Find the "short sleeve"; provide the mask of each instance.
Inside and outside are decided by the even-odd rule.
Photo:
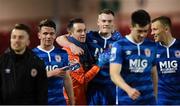
[[[110,59],[110,63],[117,63],[121,64],[123,60],[122,57],[122,46],[118,43],[120,42],[117,42],[113,43],[111,51]]]

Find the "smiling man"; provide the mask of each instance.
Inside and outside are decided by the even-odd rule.
[[[114,20],[115,16],[114,12],[108,9],[102,9],[98,15],[97,21],[98,31],[89,31],[87,34],[86,39],[86,43],[91,54],[93,58],[94,63],[96,63],[97,62],[99,57],[100,57],[99,54],[104,53],[108,55],[107,58],[107,63],[102,66],[98,74],[89,82],[87,92],[87,101],[89,105],[115,105],[116,103],[116,88],[115,84],[113,84],[110,78],[109,69],[109,63],[110,51],[113,42],[114,42],[122,38],[121,34],[115,30]],[[73,53],[76,54],[83,54],[83,49],[82,49],[78,46],[72,43],[67,40],[66,36],[59,36],[56,40],[59,45],[70,48]]]
[[[154,37],[154,38],[157,43],[157,52],[156,61],[158,72],[159,81],[158,82],[158,105],[179,105],[180,103],[180,60],[180,40],[177,39],[172,36],[171,30],[172,24],[170,18],[165,16],[161,16],[152,20],[152,24],[151,27],[152,31],[151,33]]]
[[[150,27],[150,17],[148,13],[144,10],[138,10],[134,12],[133,12],[131,16],[131,32],[122,39],[114,43],[112,48],[111,50],[110,69],[110,73],[112,81],[119,87],[118,92],[119,100],[118,98],[119,105],[151,105],[156,104],[155,97],[157,93],[157,73],[155,63],[155,53],[156,55],[155,43],[146,38]]]
[[[76,45],[80,47],[84,50],[84,54],[80,55],[74,55],[70,49],[71,48],[64,47],[64,49],[68,52],[69,60],[69,61],[71,64],[78,63],[82,66],[80,68],[74,71],[70,72],[71,77],[73,81],[73,86],[75,97],[75,104],[78,105],[87,105],[87,88],[88,82],[92,80],[99,71],[101,66],[100,64],[96,65],[93,65],[92,62],[93,60],[89,50],[86,43],[85,44],[86,38],[86,26],[83,20],[84,19],[79,18],[75,18],[71,20],[70,20],[68,24],[68,28],[67,28],[70,35],[67,38],[70,42],[75,44]],[[69,101],[68,97],[67,99],[67,103]],[[65,94],[66,96],[66,91]]]
[[[65,105],[66,103],[65,99],[63,95],[63,86],[67,92],[68,96],[70,99],[70,104],[73,105],[74,103],[74,96],[72,86],[72,81],[68,71],[64,71],[63,68],[68,65],[68,56],[66,51],[61,49],[54,46],[54,41],[56,37],[56,25],[53,21],[49,19],[45,19],[40,22],[38,28],[39,26],[38,38],[39,36],[40,41],[40,45],[33,49],[33,50],[37,55],[39,57],[43,60],[44,60],[46,66],[46,70],[48,78],[48,104],[51,105]]]

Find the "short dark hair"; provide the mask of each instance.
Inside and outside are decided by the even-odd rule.
[[[149,13],[144,10],[138,10],[134,12],[133,12],[131,16],[132,26],[135,26],[137,24],[141,27],[143,27],[147,25],[148,24],[150,24],[151,20]]]
[[[55,22],[49,19],[45,19],[41,21],[38,26],[38,28],[40,31],[43,26],[50,27],[54,28],[56,31],[56,26]]]
[[[172,26],[171,19],[169,17],[165,16],[161,16],[152,20],[152,23],[158,21],[161,23],[163,24],[161,25],[167,26],[171,28]]]
[[[27,32],[30,37],[31,33],[30,29],[27,25],[19,23],[20,24],[15,24],[14,28],[13,29],[23,30]]]
[[[112,10],[108,9],[104,9],[100,11],[99,14],[99,15],[104,13],[105,14],[110,14],[114,16],[115,16],[114,12]]]
[[[68,31],[72,29],[74,24],[77,23],[85,23],[83,19],[81,18],[73,18],[75,19],[71,19],[68,24],[67,27],[67,29]]]

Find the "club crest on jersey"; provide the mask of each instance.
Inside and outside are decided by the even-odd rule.
[[[178,58],[180,58],[180,51],[178,50],[176,51],[175,52],[175,56]]]
[[[93,40],[93,43],[97,43],[97,40]]]
[[[37,71],[34,67],[31,71],[31,75],[32,77],[36,77],[37,73]]]
[[[12,71],[9,69],[5,69],[5,73],[8,74]]]
[[[126,53],[126,55],[131,55],[132,51],[128,50],[124,53]]]
[[[56,62],[61,62],[61,56],[59,55],[55,55],[55,58]]]
[[[150,49],[146,48],[144,51],[146,56],[149,57],[150,57],[151,53]]]

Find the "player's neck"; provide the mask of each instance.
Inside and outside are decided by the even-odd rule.
[[[129,37],[134,43],[138,44],[143,42],[145,40],[143,39],[139,39],[136,37],[135,39],[135,34],[134,36],[131,32],[129,35],[126,36],[130,36]]]
[[[171,45],[174,39],[174,36],[173,38],[171,34],[169,35],[167,35],[165,36],[163,41],[161,42],[163,45],[169,47],[167,46]]]
[[[105,37],[103,38],[107,38],[111,36],[113,34],[109,33],[103,33],[99,32],[100,36]]]
[[[40,45],[41,49],[48,51],[52,50],[54,46],[53,45],[49,46]]]

